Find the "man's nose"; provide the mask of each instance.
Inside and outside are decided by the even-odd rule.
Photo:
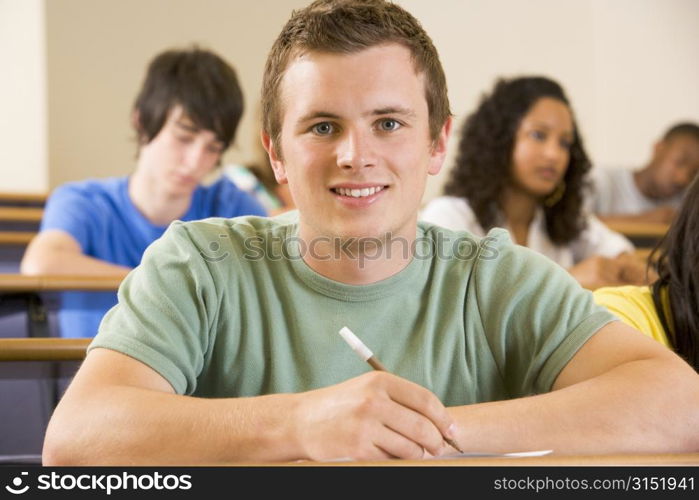
[[[207,151],[205,145],[193,144],[186,149],[184,156],[184,165],[188,170],[193,171],[199,170],[203,166],[206,161],[207,157]]]
[[[376,166],[376,161],[372,134],[361,130],[348,130],[340,140],[337,147],[337,165],[343,169],[359,169],[365,167]]]
[[[694,169],[682,168],[676,169],[673,181],[676,186],[680,186],[683,188],[689,185],[698,172]]]

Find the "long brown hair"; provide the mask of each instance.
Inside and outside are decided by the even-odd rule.
[[[699,175],[690,185],[675,220],[664,237],[653,250],[650,259],[659,277],[652,287],[653,301],[662,325],[675,351],[699,371]],[[669,300],[669,309],[671,317],[667,317],[661,296],[666,293]]]
[[[457,158],[445,188],[445,194],[466,199],[473,210],[482,228],[487,231],[497,223],[500,197],[512,175],[511,168],[516,132],[523,118],[540,98],[553,98],[565,104],[572,111],[569,101],[562,88],[557,82],[545,77],[532,76],[509,79],[499,79],[491,93],[484,96],[476,110],[466,118],[462,129]],[[585,179],[590,166],[576,122],[573,117],[574,137],[570,149],[570,157],[564,178],[565,190],[561,198],[552,206],[544,206],[547,232],[552,242],[558,245],[565,245],[577,238],[586,225],[582,210]]]

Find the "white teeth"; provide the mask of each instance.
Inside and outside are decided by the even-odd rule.
[[[375,187],[358,189],[340,188],[336,188],[335,191],[339,194],[343,196],[347,196],[357,198],[363,197],[370,196],[382,190],[384,186],[377,186]]]

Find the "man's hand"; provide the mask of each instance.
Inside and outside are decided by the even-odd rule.
[[[620,266],[621,270],[621,280],[626,284],[639,286],[650,285],[658,278],[657,273],[653,269],[648,267],[646,260],[630,253],[624,253],[617,256],[616,260]]]
[[[600,256],[592,256],[580,262],[569,269],[569,273],[585,288],[592,290],[605,286],[618,286],[628,284],[623,281],[622,274],[622,266],[617,260]]]
[[[570,274],[585,288],[592,290],[606,286],[617,286],[630,285],[641,286],[650,284],[657,279],[657,274],[652,270],[648,270],[645,261],[631,254],[624,253],[614,258],[598,256],[589,257],[569,269]]]
[[[425,388],[397,376],[379,371],[368,373],[334,386],[303,393],[297,414],[298,422],[297,436],[301,447],[309,459],[322,460],[349,458],[364,460],[381,460],[389,458],[419,459],[429,455],[437,456],[453,450],[444,443],[443,436],[451,437],[453,420],[437,397]]]

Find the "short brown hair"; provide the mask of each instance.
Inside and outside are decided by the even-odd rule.
[[[667,141],[679,135],[685,135],[692,136],[694,139],[699,140],[699,127],[696,123],[688,122],[681,122],[683,123],[678,123],[672,126],[667,130],[663,136],[662,140]]]
[[[137,130],[139,143],[149,143],[159,134],[173,106],[180,105],[186,115],[197,127],[213,131],[226,149],[235,137],[236,130],[244,109],[242,92],[234,69],[215,53],[195,46],[184,50],[167,50],[157,55],[150,63],[141,89],[134,103],[134,110],[138,112]]]
[[[315,51],[345,54],[354,53],[383,43],[397,43],[409,48],[417,72],[425,72],[425,95],[428,106],[430,134],[433,140],[437,138],[442,127],[451,114],[449,106],[445,75],[436,49],[420,23],[409,13],[399,6],[383,0],[316,0],[306,8],[294,11],[273,45],[266,63],[262,88],[263,129],[272,139],[278,154],[282,112],[280,85],[285,71],[292,59],[305,51]]]

